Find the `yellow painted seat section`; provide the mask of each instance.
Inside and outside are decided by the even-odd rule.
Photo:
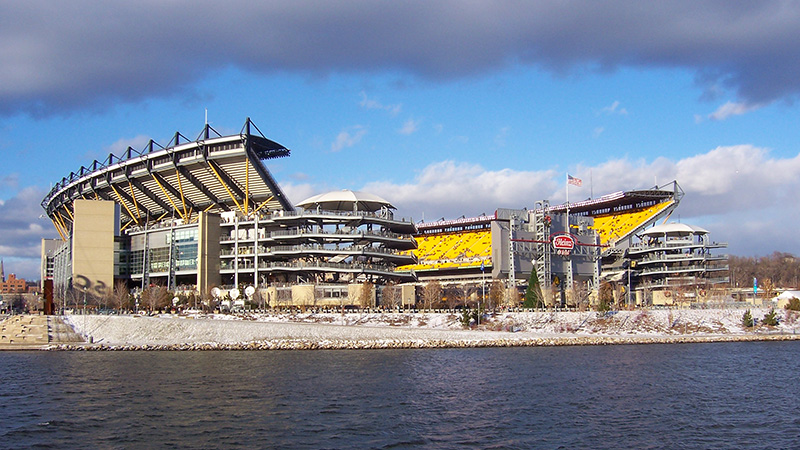
[[[482,260],[485,266],[491,266],[491,230],[486,230],[434,235],[424,235],[415,237],[417,244],[417,249],[408,252],[417,255],[418,263],[416,264],[397,267],[396,271],[402,272],[432,270],[448,268],[475,267],[480,267]]]
[[[601,244],[611,244],[633,231],[672,205],[675,201],[669,200],[643,210],[598,216],[594,217],[594,228],[600,238]]]

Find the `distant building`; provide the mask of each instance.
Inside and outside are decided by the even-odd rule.
[[[25,279],[18,279],[14,273],[11,273],[6,280],[4,276],[0,286],[0,294],[4,294],[23,293],[27,292],[27,287]]]
[[[40,288],[43,289],[46,280],[53,280],[55,263],[55,255],[57,250],[64,242],[60,239],[42,239],[41,256],[40,281]]]

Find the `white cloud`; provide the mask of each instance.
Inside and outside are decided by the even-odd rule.
[[[15,173],[4,175],[4,176],[0,177],[0,188],[9,188],[14,189],[18,188],[19,184],[19,174]]]
[[[0,202],[0,254],[3,258],[6,272],[13,272],[22,278],[34,280],[39,278],[41,238],[53,238],[58,236],[52,224],[47,218],[39,218],[44,212],[39,204],[47,192],[35,187],[27,187],[15,193],[13,197]]]
[[[792,2],[662,2],[646,9],[628,2],[457,2],[325,2],[258,2],[230,1],[226,9],[209,2],[175,1],[165,2],[148,1],[145,9],[126,2],[73,2],[61,8],[42,7],[43,1],[0,2],[0,17],[14,17],[0,29],[0,80],[0,115],[28,112],[41,115],[111,106],[119,102],[169,96],[204,79],[209,73],[231,67],[259,74],[290,72],[324,76],[333,73],[405,73],[428,80],[450,80],[506,70],[515,64],[547,70],[558,75],[599,65],[608,70],[619,68],[648,69],[674,68],[695,73],[697,83],[711,92],[722,86],[748,103],[794,98],[800,91],[798,46],[786,44],[798,41],[800,5]],[[398,105],[383,105],[365,96],[365,107],[386,106],[388,111],[399,111]],[[118,24],[148,23],[154,32],[144,33],[136,26],[112,26]],[[169,71],[141,69],[168,67]]]
[[[592,135],[594,138],[598,138],[605,130],[605,128],[603,127],[597,127],[592,130]]]
[[[416,132],[418,129],[420,122],[419,120],[408,119],[397,132],[403,135],[410,135]]]
[[[109,153],[118,157],[122,156],[123,152],[130,146],[137,151],[142,151],[149,141],[150,137],[143,135],[138,135],[132,138],[122,138],[102,149],[90,149],[81,155],[81,158],[85,161],[83,165],[87,165],[93,160],[103,161],[107,158]]]
[[[334,141],[331,145],[331,151],[337,152],[345,148],[348,148],[358,144],[367,132],[366,128],[360,125],[356,125],[340,132]]]
[[[505,147],[507,143],[507,138],[510,131],[511,127],[505,126],[500,128],[500,129],[494,138],[494,143],[496,147]]]
[[[627,108],[620,108],[620,102],[615,100],[612,104],[606,107],[602,108],[601,113],[609,115],[615,114],[620,115],[627,115],[628,113]]]
[[[557,185],[552,179],[554,174],[549,171],[517,171],[510,169],[504,169],[497,171],[489,171],[479,165],[452,161],[443,161],[428,165],[411,181],[405,183],[377,182],[368,183],[362,190],[383,196],[396,205],[401,211],[418,219],[425,213],[430,217],[434,216],[456,217],[462,215],[478,215],[484,212],[489,214],[499,207],[521,208],[527,206],[553,190]]]
[[[108,153],[112,153],[116,156],[121,156],[124,151],[129,147],[131,147],[140,152],[148,143],[151,137],[144,135],[138,135],[132,138],[121,138],[110,145],[104,150]]]
[[[742,115],[759,109],[765,105],[761,104],[753,104],[733,102],[727,102],[719,107],[716,111],[708,115],[709,120],[723,121],[732,116]]]
[[[366,109],[374,109],[383,110],[388,112],[392,115],[396,115],[400,112],[402,108],[402,104],[383,104],[376,100],[368,98],[367,94],[361,90],[360,95],[362,99],[359,103],[360,106]]]
[[[301,183],[297,184],[289,182],[280,183],[281,188],[286,195],[286,196],[293,205],[301,202],[310,197],[319,193],[326,192],[330,190],[325,188],[313,185],[309,183]]]
[[[305,181],[309,179],[310,178],[308,174],[301,172],[297,172],[290,175],[290,178],[296,181]]]
[[[800,254],[800,237],[794,232],[795,224],[800,222],[800,199],[792,194],[800,189],[800,155],[790,158],[771,158],[769,150],[748,145],[717,147],[705,153],[678,160],[661,157],[651,161],[624,158],[607,161],[595,166],[580,165],[569,170],[583,179],[583,186],[570,188],[570,200],[577,201],[621,190],[645,189],[676,180],[686,194],[672,219],[707,227],[715,240],[728,241],[733,254],[768,254],[776,250]],[[563,171],[548,169],[527,171],[510,169],[488,170],[479,165],[455,161],[442,161],[428,165],[411,180],[404,182],[377,181],[366,184],[362,190],[381,195],[398,206],[398,214],[420,219],[424,213],[427,220],[493,213],[498,208],[532,208],[537,200],[548,199],[553,205],[565,202]]]

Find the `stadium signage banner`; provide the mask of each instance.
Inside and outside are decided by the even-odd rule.
[[[559,235],[554,235],[552,238],[552,245],[558,255],[564,256],[568,256],[575,247],[575,241],[573,237],[567,234],[561,234]]]
[[[480,217],[464,218],[457,219],[451,220],[446,220],[426,223],[422,223],[418,224],[418,228],[428,228],[450,226],[456,225],[469,224],[479,222],[489,222],[495,218],[492,216],[478,216]]]

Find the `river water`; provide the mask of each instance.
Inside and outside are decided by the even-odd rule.
[[[800,342],[735,343],[582,347],[335,351],[93,352],[0,352],[0,448],[280,448],[303,449],[374,448],[384,449],[429,448],[661,449],[800,448]]]

